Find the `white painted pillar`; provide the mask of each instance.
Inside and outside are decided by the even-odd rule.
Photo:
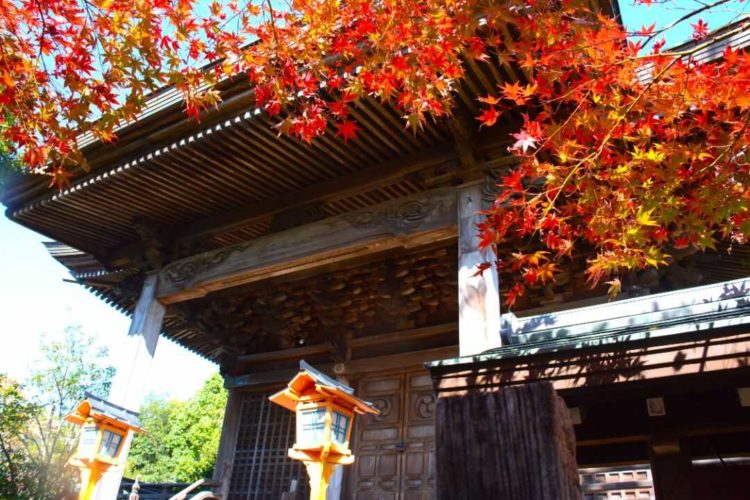
[[[109,401],[128,410],[139,411],[153,364],[153,360],[166,309],[155,297],[158,274],[154,273],[145,278],[141,294],[135,308],[130,328],[128,333],[131,337],[129,345],[132,355],[127,357],[133,361],[129,365],[117,367],[121,373],[116,379],[109,397]],[[110,500],[116,498],[133,436],[130,432],[120,455],[122,466],[112,468],[101,478],[96,495],[97,500]]]
[[[94,498],[97,500],[111,500],[116,499],[119,492],[119,487],[122,480],[127,458],[134,434],[132,431],[129,431],[124,441],[121,453],[122,460],[118,466],[113,466],[104,473],[97,486]]]
[[[119,368],[128,375],[121,380],[117,391],[110,396],[111,402],[137,412],[144,394],[146,385],[152,366],[157,344],[162,327],[165,311],[165,307],[155,297],[158,273],[152,273],[145,278],[141,294],[135,307],[131,324],[128,334],[133,338],[132,347],[134,352],[131,365]]]
[[[491,249],[480,251],[477,225],[483,218],[477,212],[482,209],[482,186],[480,182],[459,188],[457,196],[458,222],[458,289],[459,311],[459,346],[460,356],[471,356],[501,345],[500,328],[500,303],[498,274],[494,265],[479,276],[475,276],[478,264],[485,262],[495,262],[496,256]]]

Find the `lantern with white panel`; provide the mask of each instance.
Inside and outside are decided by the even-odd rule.
[[[85,398],[65,420],[81,427],[79,443],[74,455],[69,459],[69,464],[79,468],[81,475],[80,500],[86,500],[94,498],[99,481],[104,473],[112,467],[123,465],[126,459],[125,444],[133,434],[142,432],[138,422],[138,414],[110,403],[87,393]]]
[[[352,428],[356,414],[379,414],[378,410],[369,403],[355,397],[353,389],[323,374],[302,360],[299,373],[291,380],[286,388],[270,397],[271,401],[287,409],[296,413],[296,441],[288,453],[290,458],[301,461],[305,464],[310,481],[311,493],[310,500],[321,500],[325,499],[328,482],[336,466],[351,464],[355,458],[352,454],[349,445]]]

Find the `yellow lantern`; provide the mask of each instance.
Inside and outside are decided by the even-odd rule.
[[[287,409],[296,413],[296,441],[288,453],[290,458],[301,461],[305,464],[310,481],[311,493],[310,500],[324,500],[328,482],[336,466],[340,464],[352,464],[354,460],[349,444],[355,414],[380,413],[371,404],[355,397],[353,389],[323,374],[302,360],[299,373],[291,380],[286,388],[270,397],[271,401]]]
[[[124,458],[122,454],[124,444],[131,434],[142,432],[139,426],[138,414],[112,404],[88,393],[86,399],[79,403],[73,412],[66,417],[67,421],[81,427],[79,443],[75,453],[68,463],[80,469],[81,477],[81,486],[79,494],[79,500],[86,500],[92,498],[100,477],[111,467],[123,464]]]

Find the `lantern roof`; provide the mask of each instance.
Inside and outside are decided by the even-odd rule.
[[[291,411],[296,411],[296,405],[300,400],[317,394],[334,398],[338,402],[351,407],[353,411],[361,414],[370,413],[376,414],[380,412],[370,403],[354,396],[354,389],[322,373],[303,360],[300,360],[300,371],[289,383],[286,388],[269,397],[271,401]]]
[[[139,413],[124,408],[109,402],[86,391],[84,400],[80,402],[77,406],[66,418],[67,421],[78,425],[82,424],[90,417],[99,418],[116,425],[137,432],[141,432],[139,417]]]

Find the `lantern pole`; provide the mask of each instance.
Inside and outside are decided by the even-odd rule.
[[[102,475],[102,470],[98,468],[80,468],[81,478],[81,485],[78,497],[78,500],[92,500],[94,497],[94,492],[99,481]]]
[[[307,470],[311,491],[310,496],[310,500],[325,500],[329,481],[337,464],[324,461],[323,462],[313,461],[304,461],[304,464]]]

